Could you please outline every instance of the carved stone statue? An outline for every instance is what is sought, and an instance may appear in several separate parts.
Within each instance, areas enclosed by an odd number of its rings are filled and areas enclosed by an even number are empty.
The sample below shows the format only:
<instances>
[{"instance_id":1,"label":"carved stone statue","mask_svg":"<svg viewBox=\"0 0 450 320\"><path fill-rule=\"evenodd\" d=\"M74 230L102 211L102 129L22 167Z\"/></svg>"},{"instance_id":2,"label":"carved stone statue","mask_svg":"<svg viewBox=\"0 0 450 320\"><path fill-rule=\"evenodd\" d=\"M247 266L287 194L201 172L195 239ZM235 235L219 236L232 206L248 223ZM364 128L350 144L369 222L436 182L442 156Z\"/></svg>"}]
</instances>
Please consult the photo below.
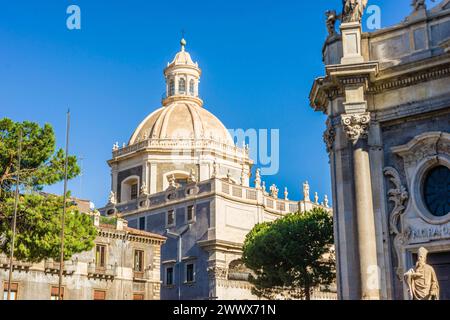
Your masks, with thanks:
<instances>
[{"instance_id":1,"label":"carved stone statue","mask_svg":"<svg viewBox=\"0 0 450 320\"><path fill-rule=\"evenodd\" d=\"M287 200L285 201L290 200L288 198L289 192L288 194L288 189L289 188L285 187L284 192L284 200Z\"/></svg>"},{"instance_id":2,"label":"carved stone statue","mask_svg":"<svg viewBox=\"0 0 450 320\"><path fill-rule=\"evenodd\" d=\"M412 3L412 5L414 9L414 11L418 11L424 9L426 9L426 5L425 0L413 0Z\"/></svg>"},{"instance_id":3,"label":"carved stone statue","mask_svg":"<svg viewBox=\"0 0 450 320\"><path fill-rule=\"evenodd\" d=\"M117 200L114 192L112 191L111 190L109 197L109 204L115 205L117 204Z\"/></svg>"},{"instance_id":4,"label":"carved stone statue","mask_svg":"<svg viewBox=\"0 0 450 320\"><path fill-rule=\"evenodd\" d=\"M360 23L362 19L363 14L368 2L368 0L343 0L342 22L343 23L358 22Z\"/></svg>"},{"instance_id":5,"label":"carved stone statue","mask_svg":"<svg viewBox=\"0 0 450 320\"><path fill-rule=\"evenodd\" d=\"M328 36L331 37L335 35L336 35L336 30L335 28L336 22L338 19L338 17L335 10L329 10L325 12L326 18L326 23L328 32Z\"/></svg>"},{"instance_id":6,"label":"carved stone statue","mask_svg":"<svg viewBox=\"0 0 450 320\"><path fill-rule=\"evenodd\" d=\"M261 178L260 169L257 169L255 175L255 179L254 184L255 182L255 188L257 189L261 189Z\"/></svg>"},{"instance_id":7,"label":"carved stone statue","mask_svg":"<svg viewBox=\"0 0 450 320\"><path fill-rule=\"evenodd\" d=\"M266 185L264 180L262 183L262 189L263 193L266 193Z\"/></svg>"},{"instance_id":8,"label":"carved stone statue","mask_svg":"<svg viewBox=\"0 0 450 320\"><path fill-rule=\"evenodd\" d=\"M177 188L176 178L175 177L173 173L169 178L168 181L169 179L169 187L172 188Z\"/></svg>"},{"instance_id":9,"label":"carved stone statue","mask_svg":"<svg viewBox=\"0 0 450 320\"><path fill-rule=\"evenodd\" d=\"M196 183L197 181L196 175L194 169L192 169L190 170L189 181L192 183Z\"/></svg>"},{"instance_id":10,"label":"carved stone statue","mask_svg":"<svg viewBox=\"0 0 450 320\"><path fill-rule=\"evenodd\" d=\"M329 200L327 195L325 195L324 198L324 206L327 208L329 208Z\"/></svg>"},{"instance_id":11,"label":"carved stone statue","mask_svg":"<svg viewBox=\"0 0 450 320\"><path fill-rule=\"evenodd\" d=\"M246 173L244 164L242 164L241 175L241 185L244 186L245 182L248 177L248 175Z\"/></svg>"},{"instance_id":12,"label":"carved stone statue","mask_svg":"<svg viewBox=\"0 0 450 320\"><path fill-rule=\"evenodd\" d=\"M310 201L310 187L308 181L306 181L303 185L303 189L304 201Z\"/></svg>"},{"instance_id":13,"label":"carved stone statue","mask_svg":"<svg viewBox=\"0 0 450 320\"><path fill-rule=\"evenodd\" d=\"M317 192L315 192L314 197L314 202L315 204L319 204L319 197Z\"/></svg>"},{"instance_id":14,"label":"carved stone statue","mask_svg":"<svg viewBox=\"0 0 450 320\"><path fill-rule=\"evenodd\" d=\"M275 198L276 199L278 198L278 194L279 190L274 183L270 188L270 193L271 197Z\"/></svg>"},{"instance_id":15,"label":"carved stone statue","mask_svg":"<svg viewBox=\"0 0 450 320\"><path fill-rule=\"evenodd\" d=\"M213 172L212 177L215 178L218 176L219 167L216 161L214 161L213 166Z\"/></svg>"},{"instance_id":16,"label":"carved stone statue","mask_svg":"<svg viewBox=\"0 0 450 320\"><path fill-rule=\"evenodd\" d=\"M140 193L143 195L148 195L148 193L149 195L148 190L147 186L145 182L143 182L140 189Z\"/></svg>"},{"instance_id":17,"label":"carved stone statue","mask_svg":"<svg viewBox=\"0 0 450 320\"><path fill-rule=\"evenodd\" d=\"M231 172L229 169L227 172L226 178L229 183L233 183Z\"/></svg>"},{"instance_id":18,"label":"carved stone statue","mask_svg":"<svg viewBox=\"0 0 450 320\"><path fill-rule=\"evenodd\" d=\"M428 252L425 248L421 247L418 251L418 260L415 267L404 274L405 281L408 287L411 300L439 300L439 286L437 278L433 267L427 264L427 256Z\"/></svg>"}]
</instances>

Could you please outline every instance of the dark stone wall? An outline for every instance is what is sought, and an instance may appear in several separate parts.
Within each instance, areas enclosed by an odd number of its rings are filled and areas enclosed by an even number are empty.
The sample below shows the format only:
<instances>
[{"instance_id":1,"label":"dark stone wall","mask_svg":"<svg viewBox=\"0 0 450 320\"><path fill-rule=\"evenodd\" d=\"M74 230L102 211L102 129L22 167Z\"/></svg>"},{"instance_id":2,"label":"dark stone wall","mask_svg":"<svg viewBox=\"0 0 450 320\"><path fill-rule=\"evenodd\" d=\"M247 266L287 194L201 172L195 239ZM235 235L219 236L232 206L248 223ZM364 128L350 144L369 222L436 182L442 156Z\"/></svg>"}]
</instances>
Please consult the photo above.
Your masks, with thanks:
<instances>
[{"instance_id":1,"label":"dark stone wall","mask_svg":"<svg viewBox=\"0 0 450 320\"><path fill-rule=\"evenodd\" d=\"M185 262L174 267L174 286L169 287L162 285L161 290L161 299L166 300L178 300L178 286L181 282L181 291L182 299L204 299L208 298L209 292L209 281L207 269L208 265L208 253L198 246L197 241L207 239L207 233L210 226L210 201L206 201L195 205L195 210L196 214L195 218L195 222L191 224L190 230L183 235L182 242L182 258L194 258L190 262L195 263L195 275L196 281L192 284L185 284ZM136 228L140 217L146 216L146 231L159 234L166 236L166 215L167 211L172 209L169 205L167 207L154 212L150 212L135 216L129 220L129 225ZM178 240L167 236L167 240L161 249L161 262L174 260L177 261L178 245ZM180 233L188 224L186 218L186 214L187 206L194 204L187 200L184 206L177 204L175 209L176 219L176 225L170 231L176 233ZM161 264L161 281L165 281L165 269L166 265ZM178 279L181 271L181 281Z\"/></svg>"},{"instance_id":2,"label":"dark stone wall","mask_svg":"<svg viewBox=\"0 0 450 320\"><path fill-rule=\"evenodd\" d=\"M118 173L117 186L117 198L120 202L121 196L121 185L124 180L131 176L136 176L140 177L141 182L143 179L143 170L142 166L137 167L122 171Z\"/></svg>"}]
</instances>

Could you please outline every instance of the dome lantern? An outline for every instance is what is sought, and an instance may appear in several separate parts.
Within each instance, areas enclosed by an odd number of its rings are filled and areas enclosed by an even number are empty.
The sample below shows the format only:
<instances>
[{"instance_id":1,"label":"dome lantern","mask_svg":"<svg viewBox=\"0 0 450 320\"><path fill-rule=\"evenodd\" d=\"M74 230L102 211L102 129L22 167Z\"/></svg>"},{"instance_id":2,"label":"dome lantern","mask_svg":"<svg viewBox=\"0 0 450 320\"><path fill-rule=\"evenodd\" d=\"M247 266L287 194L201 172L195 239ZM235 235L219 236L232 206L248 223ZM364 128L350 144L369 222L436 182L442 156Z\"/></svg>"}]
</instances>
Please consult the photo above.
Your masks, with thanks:
<instances>
[{"instance_id":1,"label":"dome lantern","mask_svg":"<svg viewBox=\"0 0 450 320\"><path fill-rule=\"evenodd\" d=\"M189 53L185 49L187 42L183 37L180 42L181 50L176 55L172 62L168 64L164 71L164 75L166 80L166 95L163 101L163 106L166 106L175 101L185 100L197 103L201 106L203 105L203 101L199 97L199 81L201 74L201 70L196 62L194 63Z\"/></svg>"}]
</instances>

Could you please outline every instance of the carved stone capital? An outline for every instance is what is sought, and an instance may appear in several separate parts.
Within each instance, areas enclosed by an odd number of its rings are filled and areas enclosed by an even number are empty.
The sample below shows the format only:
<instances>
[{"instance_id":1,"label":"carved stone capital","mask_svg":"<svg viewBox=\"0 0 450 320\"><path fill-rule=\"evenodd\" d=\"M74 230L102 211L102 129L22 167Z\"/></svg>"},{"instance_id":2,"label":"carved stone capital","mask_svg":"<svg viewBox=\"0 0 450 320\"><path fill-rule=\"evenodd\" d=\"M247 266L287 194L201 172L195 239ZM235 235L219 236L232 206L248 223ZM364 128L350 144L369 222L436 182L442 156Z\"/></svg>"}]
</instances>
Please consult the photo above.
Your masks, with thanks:
<instances>
[{"instance_id":1,"label":"carved stone capital","mask_svg":"<svg viewBox=\"0 0 450 320\"><path fill-rule=\"evenodd\" d=\"M356 114L345 114L341 115L341 121L345 131L348 137L351 141L356 141L360 139L367 139L369 126L371 119L370 113L358 113Z\"/></svg>"},{"instance_id":2,"label":"carved stone capital","mask_svg":"<svg viewBox=\"0 0 450 320\"><path fill-rule=\"evenodd\" d=\"M227 279L227 268L216 266L211 266L209 267L208 267L207 271L210 279Z\"/></svg>"},{"instance_id":3,"label":"carved stone capital","mask_svg":"<svg viewBox=\"0 0 450 320\"><path fill-rule=\"evenodd\" d=\"M323 138L327 148L327 152L330 153L333 149L333 147L336 135L336 132L331 122L330 118L328 118L326 122L326 125L327 127L323 135Z\"/></svg>"}]
</instances>

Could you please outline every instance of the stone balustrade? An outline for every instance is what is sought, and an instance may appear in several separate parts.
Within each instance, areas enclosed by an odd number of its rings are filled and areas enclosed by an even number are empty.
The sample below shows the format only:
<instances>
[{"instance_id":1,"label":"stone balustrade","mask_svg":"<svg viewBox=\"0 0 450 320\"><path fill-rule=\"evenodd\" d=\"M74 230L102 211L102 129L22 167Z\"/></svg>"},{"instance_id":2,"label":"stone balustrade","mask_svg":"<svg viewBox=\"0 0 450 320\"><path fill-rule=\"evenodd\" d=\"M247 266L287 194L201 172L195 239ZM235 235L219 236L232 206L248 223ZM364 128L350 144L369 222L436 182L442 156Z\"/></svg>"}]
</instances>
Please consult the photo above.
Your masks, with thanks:
<instances>
[{"instance_id":1,"label":"stone balustrade","mask_svg":"<svg viewBox=\"0 0 450 320\"><path fill-rule=\"evenodd\" d=\"M189 150L189 154L193 148L202 150L209 149L213 151L218 151L229 155L232 157L245 158L249 158L249 151L245 148L240 148L234 145L218 141L211 138L195 139L189 139L182 138L178 139L147 139L134 144L115 149L112 151L113 158L124 156L144 149L148 151L157 150L166 150L174 154L174 150L181 150L175 154L183 155L183 150Z\"/></svg>"},{"instance_id":2,"label":"stone balustrade","mask_svg":"<svg viewBox=\"0 0 450 320\"><path fill-rule=\"evenodd\" d=\"M132 214L143 210L154 209L189 199L217 194L235 200L263 206L268 211L277 214L286 214L301 211L305 211L315 207L319 207L328 211L332 210L323 204L315 203L308 200L298 201L288 200L272 196L261 189L239 185L225 180L225 179L214 178L209 180L190 184L177 188L173 188L151 195L141 195L137 199L115 205L109 205L101 210L107 215L111 215L110 213Z\"/></svg>"}]
</instances>

